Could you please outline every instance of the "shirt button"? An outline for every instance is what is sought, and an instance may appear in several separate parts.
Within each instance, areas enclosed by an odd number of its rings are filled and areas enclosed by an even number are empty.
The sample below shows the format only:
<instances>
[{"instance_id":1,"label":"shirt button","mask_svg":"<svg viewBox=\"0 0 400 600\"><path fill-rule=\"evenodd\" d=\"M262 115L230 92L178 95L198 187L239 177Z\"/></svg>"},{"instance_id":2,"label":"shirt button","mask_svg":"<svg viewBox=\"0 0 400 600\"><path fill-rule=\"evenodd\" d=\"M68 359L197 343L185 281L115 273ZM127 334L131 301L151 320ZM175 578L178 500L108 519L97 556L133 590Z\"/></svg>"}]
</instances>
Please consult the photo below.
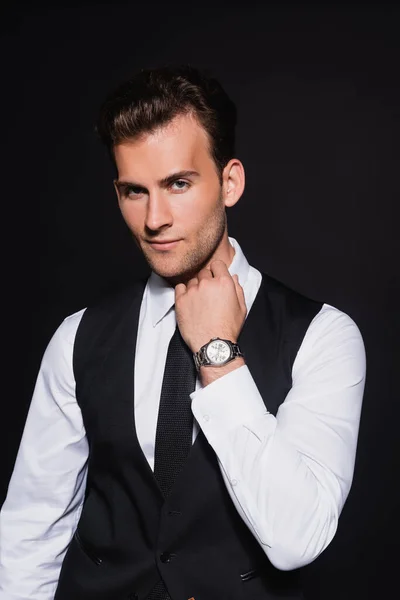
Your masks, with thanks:
<instances>
[{"instance_id":1,"label":"shirt button","mask_svg":"<svg viewBox=\"0 0 400 600\"><path fill-rule=\"evenodd\" d=\"M208 416L207 414L203 416L203 418L205 421L209 421L210 418L209 415Z\"/></svg>"},{"instance_id":2,"label":"shirt button","mask_svg":"<svg viewBox=\"0 0 400 600\"><path fill-rule=\"evenodd\" d=\"M171 554L167 552L162 552L160 556L160 559L162 563L167 563L171 561Z\"/></svg>"},{"instance_id":3,"label":"shirt button","mask_svg":"<svg viewBox=\"0 0 400 600\"><path fill-rule=\"evenodd\" d=\"M231 485L234 486L236 486L238 482L236 479L232 479L231 481Z\"/></svg>"}]
</instances>

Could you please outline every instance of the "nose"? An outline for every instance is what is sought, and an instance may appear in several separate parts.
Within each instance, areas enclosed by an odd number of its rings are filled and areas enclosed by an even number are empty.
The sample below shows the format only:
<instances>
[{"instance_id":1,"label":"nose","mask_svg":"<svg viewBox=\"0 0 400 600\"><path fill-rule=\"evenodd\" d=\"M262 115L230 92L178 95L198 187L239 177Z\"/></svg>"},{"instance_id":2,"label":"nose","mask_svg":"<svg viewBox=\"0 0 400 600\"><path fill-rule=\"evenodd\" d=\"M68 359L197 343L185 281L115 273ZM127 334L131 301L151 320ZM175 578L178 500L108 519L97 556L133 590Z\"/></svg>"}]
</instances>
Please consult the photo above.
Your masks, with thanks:
<instances>
[{"instance_id":1,"label":"nose","mask_svg":"<svg viewBox=\"0 0 400 600\"><path fill-rule=\"evenodd\" d=\"M155 231L166 227L172 225L173 219L169 204L168 199L164 197L161 191L149 195L147 209L146 211L145 224L148 229Z\"/></svg>"}]
</instances>

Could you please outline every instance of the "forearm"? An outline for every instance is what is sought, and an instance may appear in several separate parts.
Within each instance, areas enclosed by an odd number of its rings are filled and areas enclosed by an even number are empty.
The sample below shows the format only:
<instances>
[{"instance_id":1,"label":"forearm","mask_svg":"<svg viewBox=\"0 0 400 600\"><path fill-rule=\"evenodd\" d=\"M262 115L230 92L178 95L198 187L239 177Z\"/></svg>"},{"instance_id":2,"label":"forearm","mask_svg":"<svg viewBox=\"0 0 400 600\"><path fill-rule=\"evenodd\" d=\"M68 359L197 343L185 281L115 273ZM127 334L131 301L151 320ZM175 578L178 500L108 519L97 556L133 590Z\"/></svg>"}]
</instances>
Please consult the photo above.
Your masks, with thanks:
<instances>
[{"instance_id":1,"label":"forearm","mask_svg":"<svg viewBox=\"0 0 400 600\"><path fill-rule=\"evenodd\" d=\"M316 480L297 451L282 439L276 418L268 412L256 389L246 395L246 411L237 402L233 407L232 398L219 396L218 403L202 402L201 406L194 407L194 412L218 458L227 489L235 505L272 562L280 568L295 568L313 559L318 551L314 549L314 538L325 544L320 530L328 519L320 517L326 510L326 503ZM229 382L220 380L220 389ZM214 385L214 393L219 395L219 391ZM311 529L313 523L317 523L317 528ZM225 410L220 412L222 402Z\"/></svg>"},{"instance_id":2,"label":"forearm","mask_svg":"<svg viewBox=\"0 0 400 600\"><path fill-rule=\"evenodd\" d=\"M338 358L327 359L315 344L315 359L300 365L294 377L294 384L275 417L267 411L268 397L263 400L246 366L233 370L192 394L193 411L210 444L216 452L228 491L237 509L263 547L273 564L283 570L300 567L312 561L326 548L336 531L339 515L350 488L352 480L364 381L364 367L360 340L355 338L356 349L350 340L344 353L342 341L338 342Z\"/></svg>"},{"instance_id":3,"label":"forearm","mask_svg":"<svg viewBox=\"0 0 400 600\"><path fill-rule=\"evenodd\" d=\"M280 569L294 569L309 563L329 544L336 530L340 501L340 488L334 477L323 469L316 473L306 459L280 432L275 417L266 414L257 418L257 424L245 423L221 435L221 427L217 432L211 433L207 422L208 440L218 457L225 482L233 501L273 564Z\"/></svg>"}]
</instances>

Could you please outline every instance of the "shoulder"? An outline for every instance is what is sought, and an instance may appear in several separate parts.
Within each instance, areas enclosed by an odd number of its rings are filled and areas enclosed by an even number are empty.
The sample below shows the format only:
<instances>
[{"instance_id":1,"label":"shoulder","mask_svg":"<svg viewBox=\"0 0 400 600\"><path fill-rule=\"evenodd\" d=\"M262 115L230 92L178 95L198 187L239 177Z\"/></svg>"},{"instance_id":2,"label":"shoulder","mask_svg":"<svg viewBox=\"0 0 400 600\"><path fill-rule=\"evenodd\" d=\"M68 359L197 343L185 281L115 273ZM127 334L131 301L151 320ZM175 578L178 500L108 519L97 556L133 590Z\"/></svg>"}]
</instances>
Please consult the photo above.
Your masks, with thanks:
<instances>
[{"instance_id":1,"label":"shoulder","mask_svg":"<svg viewBox=\"0 0 400 600\"><path fill-rule=\"evenodd\" d=\"M313 298L295 290L287 285L263 272L261 272L262 278L262 282L269 296L278 298L284 304L289 312L294 312L297 310L301 310L308 305L315 313L310 323L307 333L309 337L315 336L320 337L323 333L334 332L345 332L361 337L361 334L357 325L353 319L345 312L326 302L322 299Z\"/></svg>"},{"instance_id":2,"label":"shoulder","mask_svg":"<svg viewBox=\"0 0 400 600\"><path fill-rule=\"evenodd\" d=\"M148 278L147 274L146 276L139 278L108 291L97 298L87 306L85 313L85 321L91 316L107 318L107 316L120 311L129 306L134 299L142 297Z\"/></svg>"},{"instance_id":3,"label":"shoulder","mask_svg":"<svg viewBox=\"0 0 400 600\"><path fill-rule=\"evenodd\" d=\"M74 356L83 358L97 348L102 347L122 328L129 325L129 320L139 312L148 277L142 277L109 292L89 305L84 312L78 326L75 339Z\"/></svg>"},{"instance_id":4,"label":"shoulder","mask_svg":"<svg viewBox=\"0 0 400 600\"><path fill-rule=\"evenodd\" d=\"M307 334L310 343L314 344L328 338L331 340L335 336L341 339L349 339L362 340L362 336L359 327L351 316L345 312L325 302L310 324Z\"/></svg>"},{"instance_id":5,"label":"shoulder","mask_svg":"<svg viewBox=\"0 0 400 600\"><path fill-rule=\"evenodd\" d=\"M40 374L52 381L57 381L57 387L66 389L72 386L70 374L72 371L72 356L77 332L83 315L86 309L84 308L76 312L65 317L54 332L44 351L40 366Z\"/></svg>"},{"instance_id":6,"label":"shoulder","mask_svg":"<svg viewBox=\"0 0 400 600\"><path fill-rule=\"evenodd\" d=\"M321 374L327 364L336 365L336 372L349 372L357 374L357 379L364 379L366 368L366 358L364 342L360 329L352 317L345 312L329 304L324 303L309 325L305 335L294 365L294 373L307 366L307 369L320 370Z\"/></svg>"},{"instance_id":7,"label":"shoulder","mask_svg":"<svg viewBox=\"0 0 400 600\"><path fill-rule=\"evenodd\" d=\"M125 306L130 304L134 298L143 293L146 283L147 277L136 280L128 284L112 290L99 296L85 307L77 311L66 316L59 325L55 331L48 345L48 350L53 351L65 347L69 348L73 347L78 333L84 324L92 321L98 323L102 321L107 322L107 318Z\"/></svg>"},{"instance_id":8,"label":"shoulder","mask_svg":"<svg viewBox=\"0 0 400 600\"><path fill-rule=\"evenodd\" d=\"M362 334L354 319L347 313L321 299L311 298L293 289L263 272L262 279L267 294L271 303L276 306L276 313L286 314L286 336L289 338L302 336L302 340L294 367L295 368L306 358L313 356L320 361L327 357L336 354L341 361L345 356L354 358L361 368L365 370L365 350Z\"/></svg>"},{"instance_id":9,"label":"shoulder","mask_svg":"<svg viewBox=\"0 0 400 600\"><path fill-rule=\"evenodd\" d=\"M61 351L64 348L69 348L73 346L78 328L82 318L86 310L86 307L65 317L55 330L50 340L45 353Z\"/></svg>"}]
</instances>

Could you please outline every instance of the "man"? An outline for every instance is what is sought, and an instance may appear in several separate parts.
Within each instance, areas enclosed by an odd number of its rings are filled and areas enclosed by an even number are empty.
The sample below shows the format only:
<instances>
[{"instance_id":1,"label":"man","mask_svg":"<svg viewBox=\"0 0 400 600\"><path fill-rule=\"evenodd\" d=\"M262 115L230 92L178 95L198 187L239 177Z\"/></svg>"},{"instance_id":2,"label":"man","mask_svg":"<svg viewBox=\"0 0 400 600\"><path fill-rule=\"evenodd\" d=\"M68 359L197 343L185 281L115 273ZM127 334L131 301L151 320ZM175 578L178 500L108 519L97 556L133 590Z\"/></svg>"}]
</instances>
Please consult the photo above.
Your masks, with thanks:
<instances>
[{"instance_id":1,"label":"man","mask_svg":"<svg viewBox=\"0 0 400 600\"><path fill-rule=\"evenodd\" d=\"M46 599L67 600L165 599L184 600L302 598L297 569L313 561L331 542L352 481L365 376L365 351L359 330L349 316L331 306L304 297L249 265L237 241L228 236L225 208L233 206L244 192L244 167L234 154L235 107L218 82L190 67L143 70L121 86L103 103L97 128L117 168L115 187L121 212L151 269L150 277L133 283L131 288L66 318L56 331L44 355L10 485L1 514L0 600Z\"/></svg>"}]
</instances>

